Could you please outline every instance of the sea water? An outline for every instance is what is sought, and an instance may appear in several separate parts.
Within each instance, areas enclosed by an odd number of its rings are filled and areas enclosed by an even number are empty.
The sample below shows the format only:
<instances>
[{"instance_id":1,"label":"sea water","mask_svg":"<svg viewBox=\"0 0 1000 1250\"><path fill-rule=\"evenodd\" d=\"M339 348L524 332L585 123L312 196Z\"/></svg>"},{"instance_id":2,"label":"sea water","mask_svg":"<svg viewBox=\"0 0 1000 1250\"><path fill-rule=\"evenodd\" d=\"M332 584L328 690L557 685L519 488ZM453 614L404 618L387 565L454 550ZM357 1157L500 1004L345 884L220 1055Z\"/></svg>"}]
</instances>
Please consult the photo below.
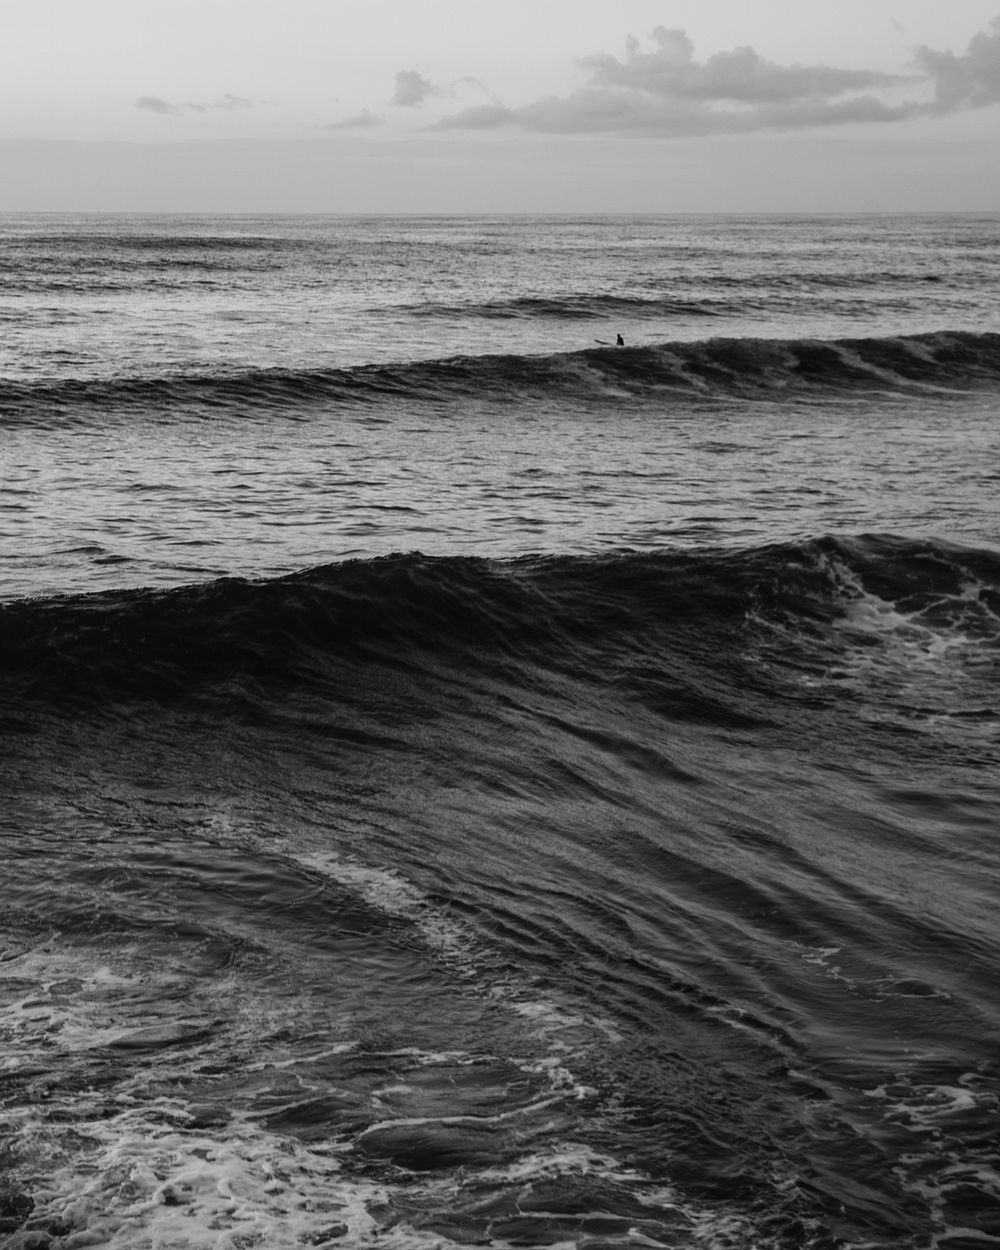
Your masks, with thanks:
<instances>
[{"instance_id":1,"label":"sea water","mask_svg":"<svg viewBox=\"0 0 1000 1250\"><path fill-rule=\"evenodd\" d=\"M996 983L1000 732L1000 216L443 218L0 217L0 840L0 1243L14 1247L549 1246L967 1250L1000 1243L1000 1004Z\"/></svg>"}]
</instances>

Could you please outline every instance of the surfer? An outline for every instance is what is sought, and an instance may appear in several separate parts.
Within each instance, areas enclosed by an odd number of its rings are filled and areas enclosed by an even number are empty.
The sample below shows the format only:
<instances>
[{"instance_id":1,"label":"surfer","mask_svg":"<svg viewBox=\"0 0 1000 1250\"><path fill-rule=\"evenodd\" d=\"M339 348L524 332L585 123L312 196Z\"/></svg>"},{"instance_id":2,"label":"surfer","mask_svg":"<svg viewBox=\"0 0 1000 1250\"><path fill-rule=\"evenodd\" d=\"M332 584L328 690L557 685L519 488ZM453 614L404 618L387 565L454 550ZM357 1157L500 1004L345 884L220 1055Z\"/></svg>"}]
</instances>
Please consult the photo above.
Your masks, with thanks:
<instances>
[{"instance_id":1,"label":"surfer","mask_svg":"<svg viewBox=\"0 0 1000 1250\"><path fill-rule=\"evenodd\" d=\"M624 346L624 340L621 334L618 332L616 340L616 345L620 346Z\"/></svg>"}]
</instances>

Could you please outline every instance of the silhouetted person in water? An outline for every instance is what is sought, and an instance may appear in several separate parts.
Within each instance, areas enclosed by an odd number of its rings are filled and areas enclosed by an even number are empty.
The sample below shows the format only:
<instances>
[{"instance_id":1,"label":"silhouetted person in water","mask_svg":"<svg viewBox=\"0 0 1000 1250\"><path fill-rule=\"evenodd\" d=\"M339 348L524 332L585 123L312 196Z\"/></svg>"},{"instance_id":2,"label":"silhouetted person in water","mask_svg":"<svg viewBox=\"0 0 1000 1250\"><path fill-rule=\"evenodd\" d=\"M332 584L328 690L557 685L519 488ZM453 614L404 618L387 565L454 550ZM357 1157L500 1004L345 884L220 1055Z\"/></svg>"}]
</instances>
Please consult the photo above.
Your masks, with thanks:
<instances>
[{"instance_id":1,"label":"silhouetted person in water","mask_svg":"<svg viewBox=\"0 0 1000 1250\"><path fill-rule=\"evenodd\" d=\"M616 339L616 345L620 346L624 346L624 340L621 334L619 333Z\"/></svg>"}]
</instances>

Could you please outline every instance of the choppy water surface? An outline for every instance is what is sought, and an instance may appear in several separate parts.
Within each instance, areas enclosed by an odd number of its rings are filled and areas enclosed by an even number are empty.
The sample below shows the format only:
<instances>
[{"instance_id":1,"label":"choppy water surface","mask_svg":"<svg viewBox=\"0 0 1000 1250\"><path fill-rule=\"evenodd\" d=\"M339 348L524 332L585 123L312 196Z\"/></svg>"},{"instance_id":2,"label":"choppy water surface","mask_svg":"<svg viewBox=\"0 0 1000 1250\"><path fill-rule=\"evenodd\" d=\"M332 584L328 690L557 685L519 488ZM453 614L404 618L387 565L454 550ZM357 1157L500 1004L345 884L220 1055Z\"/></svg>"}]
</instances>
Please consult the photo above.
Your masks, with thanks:
<instances>
[{"instance_id":1,"label":"choppy water surface","mask_svg":"<svg viewBox=\"0 0 1000 1250\"><path fill-rule=\"evenodd\" d=\"M14 1247L514 1246L958 1250L1000 1243L997 949L1000 579L996 422L1000 377L997 218L363 220L3 218L0 386L0 714L5 756L0 779L0 1243Z\"/></svg>"}]
</instances>

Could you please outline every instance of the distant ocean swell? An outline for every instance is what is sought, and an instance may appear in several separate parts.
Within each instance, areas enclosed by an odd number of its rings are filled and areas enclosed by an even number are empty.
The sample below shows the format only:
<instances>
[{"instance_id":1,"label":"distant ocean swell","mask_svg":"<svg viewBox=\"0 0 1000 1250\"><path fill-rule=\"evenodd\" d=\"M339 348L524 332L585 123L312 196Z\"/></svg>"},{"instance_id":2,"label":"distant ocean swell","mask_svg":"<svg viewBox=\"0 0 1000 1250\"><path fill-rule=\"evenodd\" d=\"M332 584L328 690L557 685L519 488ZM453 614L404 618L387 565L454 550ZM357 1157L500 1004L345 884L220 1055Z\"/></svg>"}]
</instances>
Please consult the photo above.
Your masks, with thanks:
<instances>
[{"instance_id":1,"label":"distant ocean swell","mask_svg":"<svg viewBox=\"0 0 1000 1250\"><path fill-rule=\"evenodd\" d=\"M728 277L713 272L710 283L717 293L708 295L699 290L686 294L663 294L664 279L660 277L649 295L633 296L587 293L501 298L475 303L447 303L430 301L415 305L403 305L401 310L418 317L456 316L471 319L604 320L624 317L631 321L674 316L703 317L750 314L763 305L807 293L846 292L857 298L857 276L837 273L800 272L768 275L766 292L743 277ZM903 298L908 287L919 296L927 283L941 283L945 279L935 274L913 275L880 270L870 277L879 288L890 288L894 299ZM704 287L704 280L678 274L669 285L680 290L696 283Z\"/></svg>"},{"instance_id":2,"label":"distant ocean swell","mask_svg":"<svg viewBox=\"0 0 1000 1250\"><path fill-rule=\"evenodd\" d=\"M489 301L484 303L451 305L431 302L404 307L407 313L423 317L453 315L465 318L515 319L605 320L612 317L640 318L676 315L708 317L741 311L741 306L734 301L670 299L661 296L644 298L604 295L582 294L547 298L527 296Z\"/></svg>"},{"instance_id":3,"label":"distant ocean swell","mask_svg":"<svg viewBox=\"0 0 1000 1250\"><path fill-rule=\"evenodd\" d=\"M902 337L830 340L717 339L643 347L600 347L554 355L490 355L327 370L238 372L211 375L0 384L0 421L84 420L89 410L155 413L245 411L261 408L301 411L310 404L376 404L387 400L444 402L486 397L506 399L544 397L606 401L610 396L642 398L673 392L700 398L932 392L995 386L1000 380L1000 334L943 331Z\"/></svg>"}]
</instances>

